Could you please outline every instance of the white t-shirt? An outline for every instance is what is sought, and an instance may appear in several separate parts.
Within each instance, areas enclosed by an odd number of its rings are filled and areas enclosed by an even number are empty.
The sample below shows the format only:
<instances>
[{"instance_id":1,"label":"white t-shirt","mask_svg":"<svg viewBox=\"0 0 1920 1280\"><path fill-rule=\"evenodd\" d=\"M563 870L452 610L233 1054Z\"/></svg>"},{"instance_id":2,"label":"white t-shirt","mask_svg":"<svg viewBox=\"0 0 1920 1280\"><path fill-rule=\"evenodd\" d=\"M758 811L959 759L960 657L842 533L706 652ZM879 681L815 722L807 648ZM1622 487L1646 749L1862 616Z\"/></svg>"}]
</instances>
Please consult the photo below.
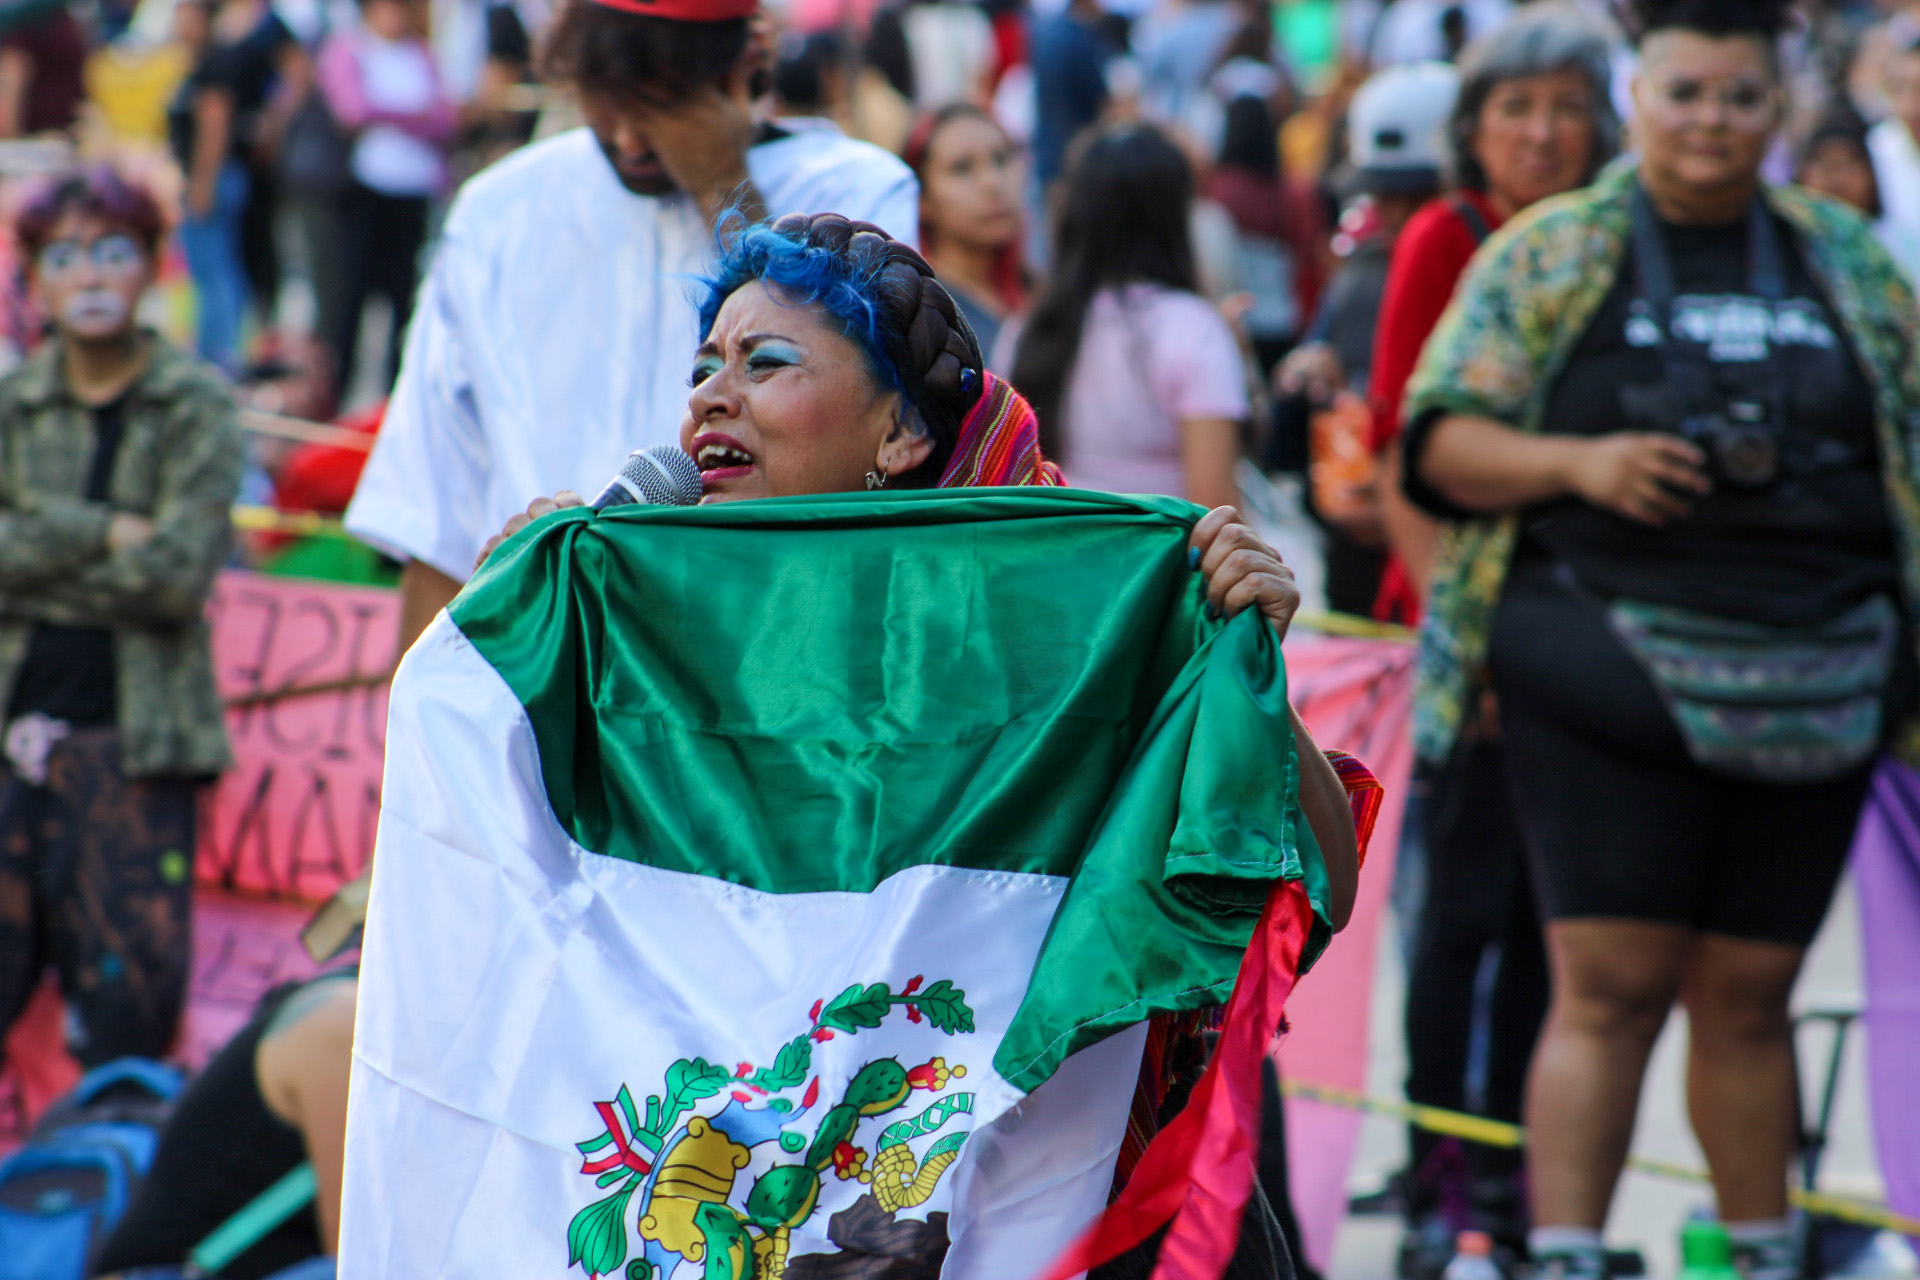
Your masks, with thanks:
<instances>
[{"instance_id":1,"label":"white t-shirt","mask_svg":"<svg viewBox=\"0 0 1920 1280\"><path fill-rule=\"evenodd\" d=\"M1500 26L1513 9L1512 0L1466 0L1457 4L1450 0L1393 0L1380 16L1371 44L1371 65L1376 69L1430 60L1445 60L1449 54L1441 22L1447 9L1459 7L1465 20L1465 34L1468 44Z\"/></svg>"},{"instance_id":2,"label":"white t-shirt","mask_svg":"<svg viewBox=\"0 0 1920 1280\"><path fill-rule=\"evenodd\" d=\"M1063 470L1073 487L1120 492L1187 496L1181 449L1180 421L1201 418L1243 420L1250 414L1246 376L1239 347L1229 326L1214 307L1196 294L1145 284L1101 291L1090 304L1063 403Z\"/></svg>"},{"instance_id":3,"label":"white t-shirt","mask_svg":"<svg viewBox=\"0 0 1920 1280\"><path fill-rule=\"evenodd\" d=\"M1879 190L1884 221L1908 236L1920 237L1920 149L1906 125L1897 118L1889 118L1873 126L1868 133L1867 145Z\"/></svg>"},{"instance_id":4,"label":"white t-shirt","mask_svg":"<svg viewBox=\"0 0 1920 1280\"><path fill-rule=\"evenodd\" d=\"M350 165L355 180L376 191L399 197L428 197L441 190L446 168L437 148L391 123L375 123L364 130L354 142ZM368 32L361 32L356 47L362 92L369 108L394 114L426 113L435 106L439 85L427 45L417 41L388 41Z\"/></svg>"},{"instance_id":5,"label":"white t-shirt","mask_svg":"<svg viewBox=\"0 0 1920 1280\"><path fill-rule=\"evenodd\" d=\"M454 204L415 311L400 373L381 431L345 520L349 531L389 553L422 561L464 581L482 544L532 499L564 488L595 495L631 450L677 440L696 337L695 289L714 259L714 234L690 197L638 197L621 187L591 133L581 128L524 149L467 183ZM752 147L748 170L772 214L831 211L875 223L909 244L917 240L918 191L910 170L896 158L818 121L782 121L790 136Z\"/></svg>"},{"instance_id":6,"label":"white t-shirt","mask_svg":"<svg viewBox=\"0 0 1920 1280\"><path fill-rule=\"evenodd\" d=\"M914 5L902 11L901 20L910 53L914 79L914 107L923 112L932 112L955 102L974 100L992 67L995 52L994 35L990 21L976 4L942 2Z\"/></svg>"}]
</instances>

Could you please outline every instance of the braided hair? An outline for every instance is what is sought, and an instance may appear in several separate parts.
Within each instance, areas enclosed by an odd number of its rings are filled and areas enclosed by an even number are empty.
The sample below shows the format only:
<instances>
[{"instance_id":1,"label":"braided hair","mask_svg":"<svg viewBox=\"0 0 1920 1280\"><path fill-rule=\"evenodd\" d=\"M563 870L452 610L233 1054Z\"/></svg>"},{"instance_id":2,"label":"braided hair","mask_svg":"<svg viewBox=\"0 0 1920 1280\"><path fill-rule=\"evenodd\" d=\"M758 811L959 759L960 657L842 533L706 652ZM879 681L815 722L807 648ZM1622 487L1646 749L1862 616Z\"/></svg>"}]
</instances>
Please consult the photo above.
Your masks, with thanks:
<instances>
[{"instance_id":1,"label":"braided hair","mask_svg":"<svg viewBox=\"0 0 1920 1280\"><path fill-rule=\"evenodd\" d=\"M701 341L705 341L726 298L749 281L762 280L796 303L819 305L841 322L844 333L865 353L877 383L902 393L932 438L934 447L927 461L901 481L924 488L935 484L954 451L962 422L981 394L984 380L980 344L951 297L922 255L873 224L826 213L789 215L747 227L733 237L699 304Z\"/></svg>"}]
</instances>

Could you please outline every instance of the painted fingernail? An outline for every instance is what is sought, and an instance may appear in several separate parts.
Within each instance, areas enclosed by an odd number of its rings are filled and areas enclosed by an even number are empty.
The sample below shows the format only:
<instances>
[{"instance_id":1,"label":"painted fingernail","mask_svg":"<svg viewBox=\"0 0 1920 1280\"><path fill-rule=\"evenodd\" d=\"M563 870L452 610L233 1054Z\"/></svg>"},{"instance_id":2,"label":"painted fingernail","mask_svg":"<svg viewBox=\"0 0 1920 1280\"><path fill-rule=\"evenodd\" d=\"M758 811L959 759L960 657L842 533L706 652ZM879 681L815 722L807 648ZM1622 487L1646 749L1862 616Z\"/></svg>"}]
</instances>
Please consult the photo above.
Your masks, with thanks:
<instances>
[{"instance_id":1,"label":"painted fingernail","mask_svg":"<svg viewBox=\"0 0 1920 1280\"><path fill-rule=\"evenodd\" d=\"M1190 547L1187 559L1188 566L1190 570L1198 568L1201 558L1201 554L1198 547Z\"/></svg>"},{"instance_id":2,"label":"painted fingernail","mask_svg":"<svg viewBox=\"0 0 1920 1280\"><path fill-rule=\"evenodd\" d=\"M1220 610L1213 602L1209 601L1205 607L1205 616L1210 621L1217 621L1220 616Z\"/></svg>"}]
</instances>

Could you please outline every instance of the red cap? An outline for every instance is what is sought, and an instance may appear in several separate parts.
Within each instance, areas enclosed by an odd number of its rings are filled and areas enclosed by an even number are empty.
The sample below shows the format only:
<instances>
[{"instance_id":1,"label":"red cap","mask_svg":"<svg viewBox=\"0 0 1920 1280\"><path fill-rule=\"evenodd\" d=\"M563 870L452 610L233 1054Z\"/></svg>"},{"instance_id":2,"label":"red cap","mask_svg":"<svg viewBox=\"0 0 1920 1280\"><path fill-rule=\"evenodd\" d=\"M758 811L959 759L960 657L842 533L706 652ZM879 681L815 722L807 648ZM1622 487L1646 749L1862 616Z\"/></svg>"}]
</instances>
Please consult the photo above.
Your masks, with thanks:
<instances>
[{"instance_id":1,"label":"red cap","mask_svg":"<svg viewBox=\"0 0 1920 1280\"><path fill-rule=\"evenodd\" d=\"M758 0L592 0L606 7L630 13L671 20L694 22L716 22L752 16L759 6Z\"/></svg>"}]
</instances>

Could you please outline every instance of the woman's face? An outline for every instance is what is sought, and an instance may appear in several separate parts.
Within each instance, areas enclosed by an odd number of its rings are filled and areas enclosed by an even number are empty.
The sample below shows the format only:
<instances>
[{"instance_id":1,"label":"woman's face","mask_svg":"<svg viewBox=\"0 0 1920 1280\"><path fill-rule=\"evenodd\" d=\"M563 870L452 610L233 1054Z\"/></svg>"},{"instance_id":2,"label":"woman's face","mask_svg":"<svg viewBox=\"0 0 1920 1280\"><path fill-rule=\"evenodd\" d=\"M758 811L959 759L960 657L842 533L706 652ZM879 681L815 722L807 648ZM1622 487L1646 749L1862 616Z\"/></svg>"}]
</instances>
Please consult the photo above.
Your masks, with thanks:
<instances>
[{"instance_id":1,"label":"woman's face","mask_svg":"<svg viewBox=\"0 0 1920 1280\"><path fill-rule=\"evenodd\" d=\"M970 115L962 115L944 124L930 139L924 170L921 210L933 244L944 240L987 249L997 249L1017 241L1020 235L1021 165L1018 149L996 124Z\"/></svg>"},{"instance_id":2,"label":"woman's face","mask_svg":"<svg viewBox=\"0 0 1920 1280\"><path fill-rule=\"evenodd\" d=\"M417 11L411 0L365 0L361 12L363 21L367 28L380 38L391 41L401 41L418 36Z\"/></svg>"},{"instance_id":3,"label":"woman's face","mask_svg":"<svg viewBox=\"0 0 1920 1280\"><path fill-rule=\"evenodd\" d=\"M1643 41L1641 68L1634 81L1635 131L1648 183L1703 199L1751 189L1782 113L1782 97L1764 37L1752 35L1711 36L1675 28L1656 32Z\"/></svg>"},{"instance_id":4,"label":"woman's face","mask_svg":"<svg viewBox=\"0 0 1920 1280\"><path fill-rule=\"evenodd\" d=\"M1586 76L1574 67L1497 82L1481 107L1470 141L1472 152L1487 177L1489 198L1509 216L1544 198L1570 190L1582 183L1592 168L1597 104Z\"/></svg>"},{"instance_id":5,"label":"woman's face","mask_svg":"<svg viewBox=\"0 0 1920 1280\"><path fill-rule=\"evenodd\" d=\"M1839 200L1871 217L1877 214L1877 184L1870 158L1865 150L1844 138L1832 136L1812 148L1803 161L1797 178L1801 185Z\"/></svg>"},{"instance_id":6,"label":"woman's face","mask_svg":"<svg viewBox=\"0 0 1920 1280\"><path fill-rule=\"evenodd\" d=\"M70 212L60 218L31 266L33 287L40 304L61 335L71 341L96 342L118 339L134 331L138 301L151 281L152 265L138 240L120 227L88 215Z\"/></svg>"},{"instance_id":7,"label":"woman's face","mask_svg":"<svg viewBox=\"0 0 1920 1280\"><path fill-rule=\"evenodd\" d=\"M901 393L878 386L863 351L841 332L838 322L820 306L793 303L757 280L737 289L723 304L709 336L696 355L687 415L679 441L700 467L705 502L850 491L866 488L866 472L880 470L892 477L911 471L931 455L932 442L903 412Z\"/></svg>"},{"instance_id":8,"label":"woman's face","mask_svg":"<svg viewBox=\"0 0 1920 1280\"><path fill-rule=\"evenodd\" d=\"M175 6L173 17L174 35L177 41L192 51L198 51L204 48L209 38L211 17L210 6L200 0L190 0Z\"/></svg>"}]
</instances>

